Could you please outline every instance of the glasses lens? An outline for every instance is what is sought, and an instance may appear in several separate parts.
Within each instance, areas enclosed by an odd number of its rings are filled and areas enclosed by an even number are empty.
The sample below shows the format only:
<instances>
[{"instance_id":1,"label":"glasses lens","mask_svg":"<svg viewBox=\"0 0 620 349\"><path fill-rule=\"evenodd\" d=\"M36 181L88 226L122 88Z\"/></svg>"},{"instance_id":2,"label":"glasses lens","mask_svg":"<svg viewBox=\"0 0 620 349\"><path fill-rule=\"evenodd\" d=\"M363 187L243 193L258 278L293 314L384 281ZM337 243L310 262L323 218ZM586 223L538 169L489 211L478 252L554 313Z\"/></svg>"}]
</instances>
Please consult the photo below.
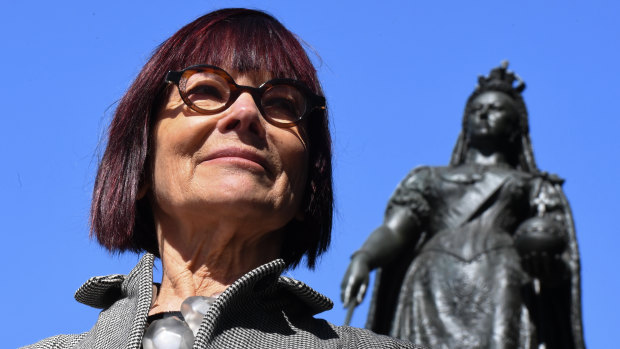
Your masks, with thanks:
<instances>
[{"instance_id":1,"label":"glasses lens","mask_svg":"<svg viewBox=\"0 0 620 349\"><path fill-rule=\"evenodd\" d=\"M282 84L284 85L276 85L272 86L264 92L261 100L262 108L267 117L277 122L284 123L292 123L297 121L304 115L306 107L306 100L304 94L297 88L295 86Z\"/></svg>"},{"instance_id":2,"label":"glasses lens","mask_svg":"<svg viewBox=\"0 0 620 349\"><path fill-rule=\"evenodd\" d=\"M186 82L184 85L184 93L187 99L194 105L199 108L206 110L216 110L224 106L228 101L231 93L229 84L227 80L221 76L212 72L204 71L197 71L187 78Z\"/></svg>"}]
</instances>

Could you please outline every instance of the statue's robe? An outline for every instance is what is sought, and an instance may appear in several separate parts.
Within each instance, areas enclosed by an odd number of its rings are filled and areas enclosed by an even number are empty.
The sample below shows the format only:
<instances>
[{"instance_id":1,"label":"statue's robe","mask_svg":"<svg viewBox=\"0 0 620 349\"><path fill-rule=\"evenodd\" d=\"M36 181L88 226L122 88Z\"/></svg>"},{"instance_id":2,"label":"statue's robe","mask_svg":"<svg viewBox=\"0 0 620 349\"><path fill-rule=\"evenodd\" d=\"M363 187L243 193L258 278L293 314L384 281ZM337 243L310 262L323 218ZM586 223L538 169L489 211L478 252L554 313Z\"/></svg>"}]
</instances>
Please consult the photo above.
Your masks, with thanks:
<instances>
[{"instance_id":1,"label":"statue's robe","mask_svg":"<svg viewBox=\"0 0 620 349\"><path fill-rule=\"evenodd\" d=\"M535 348L543 341L547 348L583 348L580 307L578 253L571 213L561 189L561 179L543 174L532 174L504 168L462 165L454 167L422 167L411 172L399 185L389 203L386 216L397 206L408 208L419 222L422 233L417 243L386 267L378 270L367 326L374 331L438 348ZM551 197L547 214L550 219L561 220L568 243L559 272L566 276L552 283L545 283L537 295L533 290L532 278L521 268L521 259L513 245L513 235L518 225L536 213L534 199L544 189Z\"/></svg>"}]
</instances>

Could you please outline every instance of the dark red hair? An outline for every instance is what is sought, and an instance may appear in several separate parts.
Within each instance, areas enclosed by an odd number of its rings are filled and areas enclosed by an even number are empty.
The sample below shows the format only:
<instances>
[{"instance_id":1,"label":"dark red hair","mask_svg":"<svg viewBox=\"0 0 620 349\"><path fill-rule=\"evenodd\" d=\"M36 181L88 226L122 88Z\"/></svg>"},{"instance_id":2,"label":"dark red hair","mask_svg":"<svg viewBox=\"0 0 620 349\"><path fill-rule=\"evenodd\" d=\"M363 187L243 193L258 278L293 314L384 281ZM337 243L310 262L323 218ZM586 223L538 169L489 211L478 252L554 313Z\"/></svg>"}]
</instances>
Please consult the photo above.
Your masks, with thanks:
<instances>
[{"instance_id":1,"label":"dark red hair","mask_svg":"<svg viewBox=\"0 0 620 349\"><path fill-rule=\"evenodd\" d=\"M290 78L302 81L316 94L323 95L315 69L297 38L273 17L263 12L245 9L222 9L205 15L186 25L158 47L121 100L110 125L107 145L97 173L91 208L91 234L96 236L100 244L112 252L133 251L137 252L146 251L159 254L150 202L147 198L138 200L138 192L141 185L150 175L149 166L152 130L158 112L169 93L164 78L168 70L179 70L195 64L208 64L226 67L238 72L267 71L275 78ZM308 117L304 130L309 142L309 172L302 206L305 210L305 218L302 222L295 219L285 226L284 241L281 257L291 266L297 265L305 254L309 268L314 267L317 257L327 249L331 235L333 204L331 161L331 142L326 111L316 111Z\"/></svg>"}]
</instances>

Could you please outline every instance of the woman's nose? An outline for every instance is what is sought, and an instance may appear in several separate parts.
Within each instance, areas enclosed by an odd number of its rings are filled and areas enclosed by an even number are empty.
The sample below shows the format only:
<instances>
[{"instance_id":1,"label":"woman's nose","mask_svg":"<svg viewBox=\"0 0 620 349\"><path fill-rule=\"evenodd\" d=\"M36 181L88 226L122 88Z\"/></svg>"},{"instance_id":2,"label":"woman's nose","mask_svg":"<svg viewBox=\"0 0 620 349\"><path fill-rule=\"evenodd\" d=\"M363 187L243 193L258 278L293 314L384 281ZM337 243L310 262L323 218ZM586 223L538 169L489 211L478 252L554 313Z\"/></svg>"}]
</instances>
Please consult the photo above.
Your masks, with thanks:
<instances>
[{"instance_id":1,"label":"woman's nose","mask_svg":"<svg viewBox=\"0 0 620 349\"><path fill-rule=\"evenodd\" d=\"M231 131L244 132L249 132L260 136L264 135L265 131L260 112L252 96L249 93L245 92L240 94L236 100L225 112L225 116L218 120L217 126L222 133Z\"/></svg>"}]
</instances>

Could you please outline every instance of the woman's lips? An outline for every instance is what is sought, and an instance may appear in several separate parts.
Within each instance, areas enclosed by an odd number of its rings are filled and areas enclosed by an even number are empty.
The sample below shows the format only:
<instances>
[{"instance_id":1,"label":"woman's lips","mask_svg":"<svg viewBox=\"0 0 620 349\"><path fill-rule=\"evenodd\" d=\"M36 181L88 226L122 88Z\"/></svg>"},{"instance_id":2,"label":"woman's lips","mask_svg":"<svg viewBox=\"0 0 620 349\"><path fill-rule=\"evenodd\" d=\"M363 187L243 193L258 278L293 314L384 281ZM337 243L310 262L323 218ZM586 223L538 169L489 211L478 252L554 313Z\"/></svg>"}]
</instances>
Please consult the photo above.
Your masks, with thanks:
<instances>
[{"instance_id":1,"label":"woman's lips","mask_svg":"<svg viewBox=\"0 0 620 349\"><path fill-rule=\"evenodd\" d=\"M269 172L268 162L265 157L250 150L239 148L224 148L210 152L201 162L209 162L213 163L222 162L255 168L260 168L265 171Z\"/></svg>"}]
</instances>

